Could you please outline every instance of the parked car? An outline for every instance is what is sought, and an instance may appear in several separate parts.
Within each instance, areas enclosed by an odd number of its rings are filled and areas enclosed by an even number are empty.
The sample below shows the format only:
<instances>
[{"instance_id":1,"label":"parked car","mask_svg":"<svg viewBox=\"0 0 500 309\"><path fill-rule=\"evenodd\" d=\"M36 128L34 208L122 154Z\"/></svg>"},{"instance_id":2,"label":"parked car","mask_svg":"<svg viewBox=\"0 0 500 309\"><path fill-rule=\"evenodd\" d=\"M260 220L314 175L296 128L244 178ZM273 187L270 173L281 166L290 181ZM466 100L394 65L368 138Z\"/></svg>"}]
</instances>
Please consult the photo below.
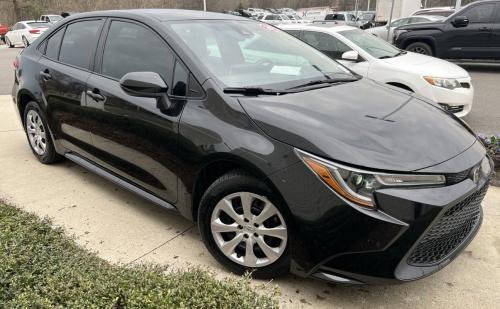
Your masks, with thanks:
<instances>
[{"instance_id":1,"label":"parked car","mask_svg":"<svg viewBox=\"0 0 500 309\"><path fill-rule=\"evenodd\" d=\"M5 34L9 31L9 27L8 24L4 24L0 23L0 41L6 42L5 41L5 37L4 39Z\"/></svg>"},{"instance_id":2,"label":"parked car","mask_svg":"<svg viewBox=\"0 0 500 309\"><path fill-rule=\"evenodd\" d=\"M276 28L248 19L229 15L196 11L162 10L127 10L84 13L69 17L53 26L19 55L12 94L34 156L44 164L54 163L63 156L166 208L174 210L198 224L204 243L217 260L239 275L250 270L254 277L267 278L291 271L299 275L346 283L399 282L413 280L432 274L452 261L473 239L481 224L482 214L480 204L486 192L491 174L491 164L481 143L465 124L433 103L418 96L359 76L317 50Z\"/></svg>"},{"instance_id":3,"label":"parked car","mask_svg":"<svg viewBox=\"0 0 500 309\"><path fill-rule=\"evenodd\" d=\"M422 15L418 16L414 16L397 19L391 22L390 26L388 25L367 29L368 32L380 38L392 43L394 40L394 31L397 27L414 24L426 22L434 22L444 20L444 17L440 16L433 16Z\"/></svg>"},{"instance_id":4,"label":"parked car","mask_svg":"<svg viewBox=\"0 0 500 309\"><path fill-rule=\"evenodd\" d=\"M39 36L49 28L50 24L46 22L38 21L30 20L32 21L22 21L15 24L10 31L6 33L5 37L5 41L8 46L12 48L16 45L23 45L26 47L33 43Z\"/></svg>"},{"instance_id":5,"label":"parked car","mask_svg":"<svg viewBox=\"0 0 500 309\"><path fill-rule=\"evenodd\" d=\"M374 27L375 27L375 12L366 12L362 14L356 19L356 26L361 29L368 29Z\"/></svg>"},{"instance_id":6,"label":"parked car","mask_svg":"<svg viewBox=\"0 0 500 309\"><path fill-rule=\"evenodd\" d=\"M258 19L259 20L266 23L274 25L286 23L292 23L290 19L283 14L266 14L259 16Z\"/></svg>"},{"instance_id":7,"label":"parked car","mask_svg":"<svg viewBox=\"0 0 500 309\"><path fill-rule=\"evenodd\" d=\"M346 12L339 12L335 13L331 13L326 15L324 21L330 21L341 22L344 24L349 25L356 26L356 17L354 14Z\"/></svg>"},{"instance_id":8,"label":"parked car","mask_svg":"<svg viewBox=\"0 0 500 309\"><path fill-rule=\"evenodd\" d=\"M434 7L432 8L427 8L421 9L413 13L412 16L425 15L430 15L447 17L454 13L455 11L454 7Z\"/></svg>"},{"instance_id":9,"label":"parked car","mask_svg":"<svg viewBox=\"0 0 500 309\"><path fill-rule=\"evenodd\" d=\"M362 30L346 26L339 26L335 27L321 26L284 25L279 27L321 51L333 59L337 60L356 73L384 84L395 86L417 94L440 104L443 108L459 117L465 117L472 109L474 91L469 74L460 67L447 61L419 54L403 51L380 39Z\"/></svg>"},{"instance_id":10,"label":"parked car","mask_svg":"<svg viewBox=\"0 0 500 309\"><path fill-rule=\"evenodd\" d=\"M443 21L430 23L425 23L403 26L395 30L395 45L402 49L446 59L489 59L500 60L500 10L500 1L497 0L493 1L483 1L475 2L466 6Z\"/></svg>"},{"instance_id":11,"label":"parked car","mask_svg":"<svg viewBox=\"0 0 500 309\"><path fill-rule=\"evenodd\" d=\"M300 16L292 14L293 15L287 15L291 22L293 23L306 24L311 23L311 21L304 19L303 20Z\"/></svg>"},{"instance_id":12,"label":"parked car","mask_svg":"<svg viewBox=\"0 0 500 309\"><path fill-rule=\"evenodd\" d=\"M60 15L41 15L39 19L41 21L43 21L49 23L55 23L63 19L64 18Z\"/></svg>"}]
</instances>

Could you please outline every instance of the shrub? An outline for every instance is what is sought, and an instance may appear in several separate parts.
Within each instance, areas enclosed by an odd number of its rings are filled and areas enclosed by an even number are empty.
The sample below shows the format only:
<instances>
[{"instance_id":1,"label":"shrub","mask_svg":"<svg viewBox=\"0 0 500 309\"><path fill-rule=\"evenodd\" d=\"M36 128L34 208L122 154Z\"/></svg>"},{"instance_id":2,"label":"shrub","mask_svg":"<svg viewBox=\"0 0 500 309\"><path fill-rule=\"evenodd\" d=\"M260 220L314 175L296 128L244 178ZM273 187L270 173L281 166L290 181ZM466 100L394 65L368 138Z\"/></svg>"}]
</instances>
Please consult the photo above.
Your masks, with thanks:
<instances>
[{"instance_id":1,"label":"shrub","mask_svg":"<svg viewBox=\"0 0 500 309\"><path fill-rule=\"evenodd\" d=\"M147 266L127 267L112 265L81 248L60 229L52 228L49 222L0 202L0 308L20 307L109 308L273 308L278 306L276 289L268 287L251 288L249 278L217 280L208 272L195 268L184 271L169 271L166 267L156 266Z\"/></svg>"},{"instance_id":2,"label":"shrub","mask_svg":"<svg viewBox=\"0 0 500 309\"><path fill-rule=\"evenodd\" d=\"M493 158L495 165L496 169L500 168L500 134L494 135L488 135L480 133L479 132L478 137L482 142L486 148L487 150L488 155L489 155Z\"/></svg>"}]
</instances>

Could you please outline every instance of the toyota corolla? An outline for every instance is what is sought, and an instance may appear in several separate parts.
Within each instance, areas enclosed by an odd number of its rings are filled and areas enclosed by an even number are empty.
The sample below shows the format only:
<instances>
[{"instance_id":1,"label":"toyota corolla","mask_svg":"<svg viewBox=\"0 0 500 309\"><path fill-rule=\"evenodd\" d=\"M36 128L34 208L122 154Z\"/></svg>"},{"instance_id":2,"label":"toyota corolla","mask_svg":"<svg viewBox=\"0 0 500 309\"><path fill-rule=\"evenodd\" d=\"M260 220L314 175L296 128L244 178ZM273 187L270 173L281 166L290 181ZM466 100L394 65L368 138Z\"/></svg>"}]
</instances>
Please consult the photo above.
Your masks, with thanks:
<instances>
[{"instance_id":1,"label":"toyota corolla","mask_svg":"<svg viewBox=\"0 0 500 309\"><path fill-rule=\"evenodd\" d=\"M34 155L41 163L52 164L65 157L163 207L174 210L197 223L206 247L219 262L238 274L253 270L254 277L269 278L288 272L343 283L369 283L414 280L431 274L449 263L468 245L480 227L482 217L481 202L486 192L492 168L484 148L464 123L435 104L413 94L360 77L315 49L273 26L234 16L194 11L162 10L132 10L84 13L72 16L54 25L16 59L13 98Z\"/></svg>"}]
</instances>

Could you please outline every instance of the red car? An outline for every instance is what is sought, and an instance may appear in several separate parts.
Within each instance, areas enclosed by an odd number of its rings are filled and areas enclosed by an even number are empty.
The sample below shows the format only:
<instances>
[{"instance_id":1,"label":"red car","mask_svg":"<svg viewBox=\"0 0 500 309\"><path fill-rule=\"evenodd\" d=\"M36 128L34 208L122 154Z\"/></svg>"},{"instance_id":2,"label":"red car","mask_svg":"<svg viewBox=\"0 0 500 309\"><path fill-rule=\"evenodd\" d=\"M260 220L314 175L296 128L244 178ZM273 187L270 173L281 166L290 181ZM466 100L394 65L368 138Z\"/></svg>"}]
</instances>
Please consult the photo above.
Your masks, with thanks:
<instances>
[{"instance_id":1,"label":"red car","mask_svg":"<svg viewBox=\"0 0 500 309\"><path fill-rule=\"evenodd\" d=\"M5 35L9 30L9 26L6 24L1 24L0 22L0 40L5 41L4 37Z\"/></svg>"}]
</instances>

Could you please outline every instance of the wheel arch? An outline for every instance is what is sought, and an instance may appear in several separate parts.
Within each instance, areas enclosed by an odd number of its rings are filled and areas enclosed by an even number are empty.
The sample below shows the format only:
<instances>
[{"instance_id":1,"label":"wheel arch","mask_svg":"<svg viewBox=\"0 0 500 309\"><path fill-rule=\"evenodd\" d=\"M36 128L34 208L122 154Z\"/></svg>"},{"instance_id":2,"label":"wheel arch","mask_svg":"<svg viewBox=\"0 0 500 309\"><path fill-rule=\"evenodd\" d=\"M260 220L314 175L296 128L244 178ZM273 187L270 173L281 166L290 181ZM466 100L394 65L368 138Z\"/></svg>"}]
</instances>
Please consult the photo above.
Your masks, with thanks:
<instances>
[{"instance_id":1,"label":"wheel arch","mask_svg":"<svg viewBox=\"0 0 500 309\"><path fill-rule=\"evenodd\" d=\"M25 122L24 115L24 113L25 109L28 103L32 101L39 103L31 92L25 89L20 89L17 94L17 101L16 99L18 111L22 122L24 127Z\"/></svg>"},{"instance_id":2,"label":"wheel arch","mask_svg":"<svg viewBox=\"0 0 500 309\"><path fill-rule=\"evenodd\" d=\"M283 202L285 201L277 188L272 182L266 174L253 164L238 156L230 153L224 153L215 155L207 159L196 175L191 192L191 216L194 222L196 221L200 202L203 195L211 184L221 176L233 170L242 170L262 181L272 190L278 195Z\"/></svg>"}]
</instances>

